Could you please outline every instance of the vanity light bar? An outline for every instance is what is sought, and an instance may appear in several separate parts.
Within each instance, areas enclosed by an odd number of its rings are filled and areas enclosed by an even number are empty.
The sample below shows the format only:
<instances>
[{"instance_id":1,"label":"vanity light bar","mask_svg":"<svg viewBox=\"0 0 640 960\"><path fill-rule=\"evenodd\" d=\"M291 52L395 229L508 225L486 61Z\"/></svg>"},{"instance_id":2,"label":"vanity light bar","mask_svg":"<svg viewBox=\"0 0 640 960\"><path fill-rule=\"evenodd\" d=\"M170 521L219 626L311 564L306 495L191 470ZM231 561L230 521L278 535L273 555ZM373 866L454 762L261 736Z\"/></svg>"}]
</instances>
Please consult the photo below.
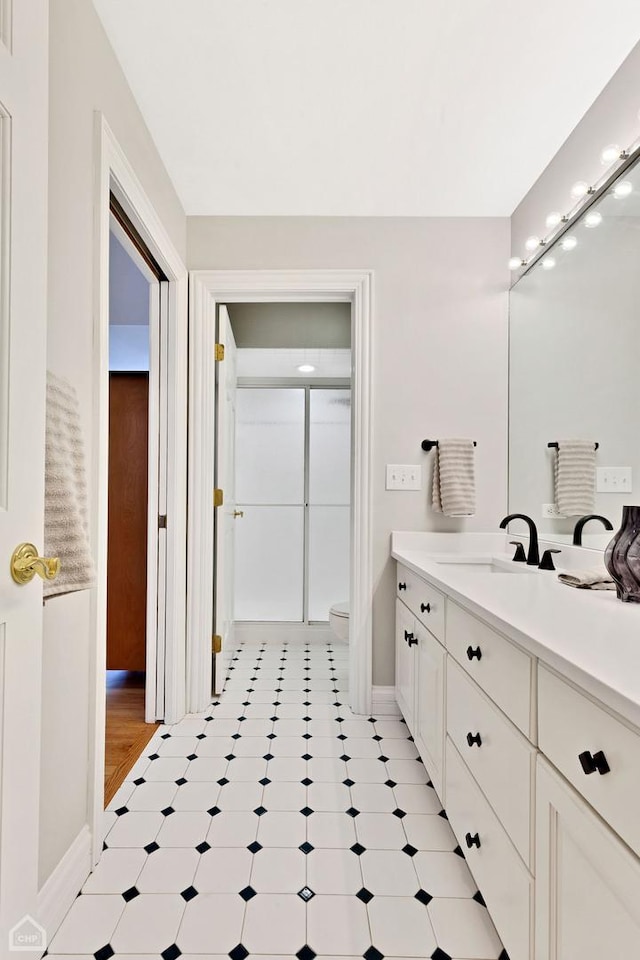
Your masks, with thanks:
<instances>
[{"instance_id":1,"label":"vanity light bar","mask_svg":"<svg viewBox=\"0 0 640 960\"><path fill-rule=\"evenodd\" d=\"M640 158L640 141L636 140L632 146L627 149L620 149L617 144L612 144L604 148L601 154L601 162L609 168L593 186L584 181L577 181L570 191L576 202L569 212L563 216L554 211L546 219L547 227L552 229L546 237L530 236L525 242L525 247L531 254L528 259L512 255L507 265L512 272L521 271L515 282L522 278L543 256L547 245L563 236L589 208L599 200L619 178L628 169ZM613 192L619 200L631 194L633 186L626 180ZM587 225L591 227L597 226L603 218L595 211L590 215L591 221ZM573 241L562 248L569 251L576 246L575 238L567 238ZM547 257L547 269L552 265Z\"/></svg>"}]
</instances>

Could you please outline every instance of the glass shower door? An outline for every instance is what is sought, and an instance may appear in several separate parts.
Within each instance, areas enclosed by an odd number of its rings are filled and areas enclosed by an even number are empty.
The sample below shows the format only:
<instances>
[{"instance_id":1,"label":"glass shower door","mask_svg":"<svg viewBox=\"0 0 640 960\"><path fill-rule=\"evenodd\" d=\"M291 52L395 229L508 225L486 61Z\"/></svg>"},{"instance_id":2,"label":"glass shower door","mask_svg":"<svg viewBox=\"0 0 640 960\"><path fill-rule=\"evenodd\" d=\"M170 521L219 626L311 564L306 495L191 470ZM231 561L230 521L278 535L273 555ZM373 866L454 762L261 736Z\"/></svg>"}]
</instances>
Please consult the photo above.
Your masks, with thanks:
<instances>
[{"instance_id":1,"label":"glass shower door","mask_svg":"<svg viewBox=\"0 0 640 960\"><path fill-rule=\"evenodd\" d=\"M347 389L312 388L309 393L308 527L307 620L327 622L331 605L349 600L351 435L351 391Z\"/></svg>"},{"instance_id":2,"label":"glass shower door","mask_svg":"<svg viewBox=\"0 0 640 960\"><path fill-rule=\"evenodd\" d=\"M236 527L235 572L235 619L241 621L302 621L304 616L305 412L305 390L281 388L242 388L237 393L236 428L236 508L244 513Z\"/></svg>"}]
</instances>

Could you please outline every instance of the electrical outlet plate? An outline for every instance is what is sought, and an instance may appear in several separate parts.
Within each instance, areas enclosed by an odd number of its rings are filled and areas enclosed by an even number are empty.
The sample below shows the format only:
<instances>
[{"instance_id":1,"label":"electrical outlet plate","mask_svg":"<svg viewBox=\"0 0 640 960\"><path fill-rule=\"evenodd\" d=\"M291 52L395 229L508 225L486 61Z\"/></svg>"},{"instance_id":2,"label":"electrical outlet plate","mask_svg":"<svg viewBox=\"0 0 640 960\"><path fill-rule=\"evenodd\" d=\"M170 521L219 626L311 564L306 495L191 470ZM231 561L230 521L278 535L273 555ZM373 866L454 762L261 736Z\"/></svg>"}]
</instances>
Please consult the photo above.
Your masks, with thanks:
<instances>
[{"instance_id":1,"label":"electrical outlet plate","mask_svg":"<svg viewBox=\"0 0 640 960\"><path fill-rule=\"evenodd\" d=\"M386 490L407 490L416 491L422 489L422 469L421 465L410 465L388 464L386 467Z\"/></svg>"},{"instance_id":2,"label":"electrical outlet plate","mask_svg":"<svg viewBox=\"0 0 640 960\"><path fill-rule=\"evenodd\" d=\"M553 503L545 503L547 504L542 504L541 513L542 518L551 519L563 519L564 515L561 514L558 509L557 504Z\"/></svg>"}]
</instances>

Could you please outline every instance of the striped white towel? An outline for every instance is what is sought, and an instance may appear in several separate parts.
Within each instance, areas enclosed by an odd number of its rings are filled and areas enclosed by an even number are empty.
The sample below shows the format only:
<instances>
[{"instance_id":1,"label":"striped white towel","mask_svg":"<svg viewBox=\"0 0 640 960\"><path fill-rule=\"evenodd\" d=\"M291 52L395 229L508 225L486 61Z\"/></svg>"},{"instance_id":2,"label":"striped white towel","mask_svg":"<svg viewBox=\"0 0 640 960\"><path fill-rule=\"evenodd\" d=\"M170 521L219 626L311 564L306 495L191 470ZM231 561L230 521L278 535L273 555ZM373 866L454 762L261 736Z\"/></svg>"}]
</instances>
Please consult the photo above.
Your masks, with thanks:
<instances>
[{"instance_id":1,"label":"striped white towel","mask_svg":"<svg viewBox=\"0 0 640 960\"><path fill-rule=\"evenodd\" d=\"M434 511L451 517L474 516L476 507L475 494L475 468L474 464L475 454L473 440L460 438L440 439L435 453L432 492L432 506Z\"/></svg>"},{"instance_id":2,"label":"striped white towel","mask_svg":"<svg viewBox=\"0 0 640 960\"><path fill-rule=\"evenodd\" d=\"M566 517L585 515L594 511L595 501L596 457L595 440L566 439L559 441L555 466L555 498L559 513Z\"/></svg>"},{"instance_id":3,"label":"striped white towel","mask_svg":"<svg viewBox=\"0 0 640 960\"><path fill-rule=\"evenodd\" d=\"M66 381L48 372L47 380L44 546L45 555L60 558L60 571L57 578L44 584L44 597L50 597L90 588L94 582L95 574L89 543L87 517L87 486L85 468L85 457L81 432L78 402L75 389Z\"/></svg>"}]
</instances>

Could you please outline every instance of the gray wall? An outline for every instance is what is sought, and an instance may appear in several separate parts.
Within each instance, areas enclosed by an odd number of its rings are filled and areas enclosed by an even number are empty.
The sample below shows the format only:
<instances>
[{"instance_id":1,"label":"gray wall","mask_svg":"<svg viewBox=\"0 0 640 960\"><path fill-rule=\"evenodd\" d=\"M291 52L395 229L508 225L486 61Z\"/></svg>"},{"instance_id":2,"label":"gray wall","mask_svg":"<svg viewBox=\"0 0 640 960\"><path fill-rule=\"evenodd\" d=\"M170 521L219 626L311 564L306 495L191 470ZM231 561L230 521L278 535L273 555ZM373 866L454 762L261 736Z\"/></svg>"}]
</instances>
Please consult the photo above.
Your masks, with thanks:
<instances>
[{"instance_id":1,"label":"gray wall","mask_svg":"<svg viewBox=\"0 0 640 960\"><path fill-rule=\"evenodd\" d=\"M260 348L349 348L351 337L350 305L342 303L284 303L280 304L239 303L227 305L237 347Z\"/></svg>"},{"instance_id":2,"label":"gray wall","mask_svg":"<svg viewBox=\"0 0 640 960\"><path fill-rule=\"evenodd\" d=\"M88 0L51 0L50 47L49 315L48 324L48 368L69 380L79 393L90 472L96 463L91 434L94 397L93 362L94 320L94 180L96 166L94 112L101 109L180 253L186 252L186 218L92 5ZM95 639L91 631L89 591L49 600L44 610L43 710L39 880L44 883L88 820L87 775L88 770L89 658Z\"/></svg>"},{"instance_id":3,"label":"gray wall","mask_svg":"<svg viewBox=\"0 0 640 960\"><path fill-rule=\"evenodd\" d=\"M529 235L545 236L548 232L545 223L546 216L550 211L568 212L573 202L570 195L571 185L580 179L592 183L601 177L604 170L600 162L600 153L607 144L616 143L625 148L635 141L640 132L638 113L640 106L640 43L630 54L513 213L512 220L512 251L514 255L525 256L524 242Z\"/></svg>"},{"instance_id":4,"label":"gray wall","mask_svg":"<svg viewBox=\"0 0 640 960\"><path fill-rule=\"evenodd\" d=\"M389 556L391 530L495 530L506 508L507 388L507 306L509 221L505 219L339 218L188 218L188 264L190 269L333 268L375 270L373 350L374 416L373 447L374 557L374 683L384 685L394 682L394 565ZM432 457L421 452L420 443L425 437L470 436L477 441L478 510L475 519L455 520L434 515L428 507ZM422 463L430 474L423 490L415 493L385 491L385 464L390 463Z\"/></svg>"}]
</instances>

